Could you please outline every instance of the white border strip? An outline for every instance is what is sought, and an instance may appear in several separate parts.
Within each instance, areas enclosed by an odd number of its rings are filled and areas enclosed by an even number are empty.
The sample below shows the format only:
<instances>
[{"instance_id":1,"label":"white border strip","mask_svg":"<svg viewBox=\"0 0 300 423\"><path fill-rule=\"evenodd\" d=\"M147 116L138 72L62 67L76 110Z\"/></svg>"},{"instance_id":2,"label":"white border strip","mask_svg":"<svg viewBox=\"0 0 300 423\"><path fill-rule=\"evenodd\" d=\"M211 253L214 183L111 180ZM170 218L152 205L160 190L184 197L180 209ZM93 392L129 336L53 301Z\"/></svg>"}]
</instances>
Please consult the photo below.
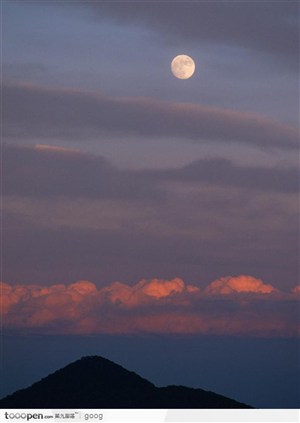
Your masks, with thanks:
<instances>
[{"instance_id":1,"label":"white border strip","mask_svg":"<svg viewBox=\"0 0 300 423\"><path fill-rule=\"evenodd\" d=\"M268 422L272 423L281 422L285 423L292 422L296 423L300 421L300 409L252 409L247 410L239 409L71 409L4 409L0 411L0 420L2 423L17 422L22 423L29 422L33 423L42 420L46 423L51 422L60 423L83 422L91 422L136 423L155 423L172 422L181 423L196 422L207 423L230 422L234 423L251 422L261 423Z\"/></svg>"}]
</instances>

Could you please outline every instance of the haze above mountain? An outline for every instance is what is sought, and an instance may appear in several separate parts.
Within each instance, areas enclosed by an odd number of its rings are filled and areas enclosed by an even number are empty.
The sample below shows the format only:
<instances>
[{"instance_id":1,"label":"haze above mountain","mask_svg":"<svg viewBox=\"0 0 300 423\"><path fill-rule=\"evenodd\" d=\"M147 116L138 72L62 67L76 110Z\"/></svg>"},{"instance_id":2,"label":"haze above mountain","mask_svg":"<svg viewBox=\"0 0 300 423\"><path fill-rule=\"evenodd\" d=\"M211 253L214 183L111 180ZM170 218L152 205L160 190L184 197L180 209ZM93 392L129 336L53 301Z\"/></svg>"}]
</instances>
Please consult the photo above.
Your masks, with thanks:
<instances>
[{"instance_id":1,"label":"haze above mountain","mask_svg":"<svg viewBox=\"0 0 300 423\"><path fill-rule=\"evenodd\" d=\"M98 356L88 356L74 362L46 377L29 387L18 391L0 400L0 407L13 408L251 408L250 406L240 403L234 400L212 392L180 386L157 387L149 381L109 360Z\"/></svg>"}]
</instances>

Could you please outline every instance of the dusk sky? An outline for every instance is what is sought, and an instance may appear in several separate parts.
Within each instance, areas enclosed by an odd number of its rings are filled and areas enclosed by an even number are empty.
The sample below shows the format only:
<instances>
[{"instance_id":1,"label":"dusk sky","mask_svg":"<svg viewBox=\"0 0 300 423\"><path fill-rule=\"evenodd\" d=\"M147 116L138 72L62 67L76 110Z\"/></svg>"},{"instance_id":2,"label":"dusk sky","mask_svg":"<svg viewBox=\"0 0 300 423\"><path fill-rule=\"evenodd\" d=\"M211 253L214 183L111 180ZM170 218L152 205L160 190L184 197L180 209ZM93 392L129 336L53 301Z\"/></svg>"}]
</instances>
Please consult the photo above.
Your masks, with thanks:
<instances>
[{"instance_id":1,"label":"dusk sky","mask_svg":"<svg viewBox=\"0 0 300 423\"><path fill-rule=\"evenodd\" d=\"M260 407L299 407L299 358L299 163L299 1L293 1L12 1L2 1L3 189L3 266L1 287L7 386L3 385L3 395L34 381L68 361L75 353L101 353L151 377L166 360L160 345L173 354L172 366L177 369L181 354L185 358L186 371L175 382L215 390ZM224 381L231 352L240 351L238 364L251 362L258 376L249 383L248 390L258 385L261 376L264 389L270 389L269 398L248 394L245 379L229 387ZM210 358L208 345L217 350L223 347L228 357L221 373L222 354L212 354L211 359L218 363L215 385L203 370L203 382L188 377L192 366L200 366ZM185 80L176 79L170 69L171 60L178 54L190 55L196 63L195 75ZM25 375L21 368L29 354L29 343L38 358ZM157 383L172 383L165 363L165 372ZM279 374L276 385L269 365L272 361ZM20 368L20 381L11 372L18 361ZM50 360L52 346L58 353L55 363ZM63 338L67 348L62 352L57 346ZM153 362L149 365L149 350L153 346ZM189 363L188 351L193 343L193 352ZM38 356L48 345L48 353Z\"/></svg>"}]
</instances>

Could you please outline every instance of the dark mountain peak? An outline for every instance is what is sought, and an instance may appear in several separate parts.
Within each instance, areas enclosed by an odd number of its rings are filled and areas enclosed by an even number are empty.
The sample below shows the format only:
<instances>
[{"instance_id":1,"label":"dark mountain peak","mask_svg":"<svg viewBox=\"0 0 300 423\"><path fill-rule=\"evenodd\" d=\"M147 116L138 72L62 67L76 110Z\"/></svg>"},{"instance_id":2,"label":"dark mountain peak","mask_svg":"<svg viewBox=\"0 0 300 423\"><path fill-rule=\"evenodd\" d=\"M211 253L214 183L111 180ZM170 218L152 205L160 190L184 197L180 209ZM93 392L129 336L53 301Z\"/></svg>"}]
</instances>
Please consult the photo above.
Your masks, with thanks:
<instances>
[{"instance_id":1,"label":"dark mountain peak","mask_svg":"<svg viewBox=\"0 0 300 423\"><path fill-rule=\"evenodd\" d=\"M65 367L48 376L47 379L61 377L69 381L74 380L74 383L79 380L87 386L96 388L105 383L107 387L113 386L117 381L119 389L123 386L129 388L135 386L151 389L155 386L145 379L144 379L135 373L124 368L108 359L98 356L85 356L80 359L71 363Z\"/></svg>"},{"instance_id":2,"label":"dark mountain peak","mask_svg":"<svg viewBox=\"0 0 300 423\"><path fill-rule=\"evenodd\" d=\"M16 392L0 400L0 407L5 408L107 408L250 408L245 405L225 397L199 389L193 389L181 386L170 386L163 388L158 388L150 382L140 376L105 358L98 356L86 356L53 373L27 388Z\"/></svg>"}]
</instances>

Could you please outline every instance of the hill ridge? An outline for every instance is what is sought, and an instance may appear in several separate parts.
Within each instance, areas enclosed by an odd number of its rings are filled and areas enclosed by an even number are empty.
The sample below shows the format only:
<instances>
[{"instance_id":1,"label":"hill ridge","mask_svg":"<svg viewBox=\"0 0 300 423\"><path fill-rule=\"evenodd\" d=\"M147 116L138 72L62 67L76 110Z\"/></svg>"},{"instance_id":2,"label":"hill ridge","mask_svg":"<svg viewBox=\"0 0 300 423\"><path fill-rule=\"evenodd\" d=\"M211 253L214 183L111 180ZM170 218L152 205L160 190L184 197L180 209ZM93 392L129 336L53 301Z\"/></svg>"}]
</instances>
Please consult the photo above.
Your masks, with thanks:
<instances>
[{"instance_id":1,"label":"hill ridge","mask_svg":"<svg viewBox=\"0 0 300 423\"><path fill-rule=\"evenodd\" d=\"M198 388L191 388L179 385L172 385L164 387L157 387L152 383L137 374L106 358L94 355L96 356L85 356L57 370L26 388L17 391L0 400L0 407L13 408L145 408L253 408L247 405L218 394Z\"/></svg>"}]
</instances>

